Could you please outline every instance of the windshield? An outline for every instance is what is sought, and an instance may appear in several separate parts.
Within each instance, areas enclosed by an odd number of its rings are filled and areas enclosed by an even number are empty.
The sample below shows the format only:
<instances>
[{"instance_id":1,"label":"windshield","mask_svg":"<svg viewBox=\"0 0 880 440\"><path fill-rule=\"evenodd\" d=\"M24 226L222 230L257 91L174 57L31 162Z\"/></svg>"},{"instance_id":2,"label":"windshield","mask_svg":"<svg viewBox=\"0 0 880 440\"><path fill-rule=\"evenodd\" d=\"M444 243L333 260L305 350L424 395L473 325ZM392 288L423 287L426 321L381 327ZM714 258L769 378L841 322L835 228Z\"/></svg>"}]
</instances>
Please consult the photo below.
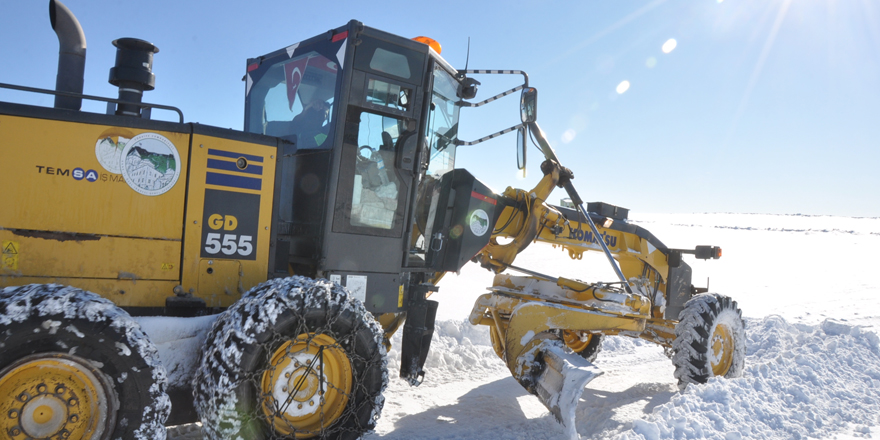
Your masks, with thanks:
<instances>
[{"instance_id":1,"label":"windshield","mask_svg":"<svg viewBox=\"0 0 880 440\"><path fill-rule=\"evenodd\" d=\"M439 66L435 66L433 75L434 79L431 107L427 130L427 136L430 148L430 154L427 174L436 178L453 168L455 155L455 141L457 140L459 112L460 108L457 104L457 96L458 82L447 72Z\"/></svg>"}]
</instances>

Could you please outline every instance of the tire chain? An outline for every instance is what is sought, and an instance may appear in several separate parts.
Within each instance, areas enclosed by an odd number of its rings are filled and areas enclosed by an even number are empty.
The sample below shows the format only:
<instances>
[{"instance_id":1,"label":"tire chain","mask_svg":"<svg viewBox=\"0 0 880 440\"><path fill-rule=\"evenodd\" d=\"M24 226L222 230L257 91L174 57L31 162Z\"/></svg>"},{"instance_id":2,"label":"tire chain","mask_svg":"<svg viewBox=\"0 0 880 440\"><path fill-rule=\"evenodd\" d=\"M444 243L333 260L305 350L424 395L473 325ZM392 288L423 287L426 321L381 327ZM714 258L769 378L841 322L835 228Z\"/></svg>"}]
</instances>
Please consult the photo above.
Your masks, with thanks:
<instances>
[{"instance_id":1,"label":"tire chain","mask_svg":"<svg viewBox=\"0 0 880 440\"><path fill-rule=\"evenodd\" d=\"M371 392L366 385L369 373L377 367L386 375L382 352L367 358L360 355L355 351L356 335L365 330L371 334L375 332L365 320L356 317L352 320L354 325L343 333L333 330L339 317L347 314L356 315L362 313L370 315L362 306L350 307L347 291L342 290L336 298L326 297L314 302L313 298L293 297L282 300L287 306L287 312L293 315L291 322L296 322L295 326L285 328L281 333L273 326L268 326L258 339L264 340L255 344L261 347L259 351L264 358L260 360L261 367L240 377L240 383L246 383L257 396L255 404L249 413L242 414L245 424L252 424L255 420L262 426L267 438L292 438L296 435L308 435L322 439L354 439L374 428L380 414L381 401L378 406L379 411L373 411L376 391ZM310 343L319 333L333 338L337 342L331 346L342 350L348 358L354 375L351 392L346 393L348 400L345 408L330 427L321 431L298 430L289 422L286 427L290 434L285 435L273 426L273 418L277 423L286 419L273 416L282 412L278 405L272 415L266 415L263 410L263 401L271 396L262 394L262 377L265 372L274 370L275 366L270 365L273 354L284 344L303 334L309 335L306 340ZM363 426L358 415L365 409L371 412L367 426ZM310 321L316 321L316 310L324 313L321 325L309 327ZM325 381L325 387L331 386L342 394L343 390ZM258 293L252 290L243 300ZM246 320L251 316L239 316ZM234 339L240 339L242 335L236 335ZM275 295L285 295L276 291ZM323 404L321 410L323 423ZM379 391L380 397L384 386Z\"/></svg>"},{"instance_id":2,"label":"tire chain","mask_svg":"<svg viewBox=\"0 0 880 440\"><path fill-rule=\"evenodd\" d=\"M311 334L305 341L310 345L313 338L320 333L331 337L338 342L326 348L337 348L344 351L352 365L362 365L356 373L360 373L360 377L353 378L352 389L347 395L349 403L354 402L359 391L364 395L369 395L369 391L365 386L365 373L371 366L382 363L379 361L372 361L356 354L353 349L348 349L344 347L353 347L353 335L358 333L362 327L361 322L346 335L339 335L331 329L338 315L328 311L326 324L318 328L310 329L304 324L305 320L301 315L296 330L288 334L283 334L273 330L270 338L263 345L263 352L267 354L266 364L270 363L269 359L278 347L291 340L289 335ZM320 432L297 430L294 425L287 423L287 429L294 434L314 435L321 439L334 438L341 432L346 431L359 434L366 429L331 429ZM276 432L271 417L266 415L262 409L262 402L267 396L261 396L260 403L248 417L252 420L259 420L269 428L270 439L282 434ZM275 365L268 368L261 369L247 375L244 381L250 382L254 390L261 390L262 375L267 371L274 371ZM344 421L350 418L356 420L358 411L369 402L363 401L357 406L348 404L337 420ZM333 383L325 382L325 387L331 387L335 389L341 394L347 394ZM322 422L324 417L323 403L321 409ZM281 409L276 405L276 414L281 413ZM290 345L287 349L288 354L292 354ZM296 390L291 390L292 395Z\"/></svg>"}]
</instances>

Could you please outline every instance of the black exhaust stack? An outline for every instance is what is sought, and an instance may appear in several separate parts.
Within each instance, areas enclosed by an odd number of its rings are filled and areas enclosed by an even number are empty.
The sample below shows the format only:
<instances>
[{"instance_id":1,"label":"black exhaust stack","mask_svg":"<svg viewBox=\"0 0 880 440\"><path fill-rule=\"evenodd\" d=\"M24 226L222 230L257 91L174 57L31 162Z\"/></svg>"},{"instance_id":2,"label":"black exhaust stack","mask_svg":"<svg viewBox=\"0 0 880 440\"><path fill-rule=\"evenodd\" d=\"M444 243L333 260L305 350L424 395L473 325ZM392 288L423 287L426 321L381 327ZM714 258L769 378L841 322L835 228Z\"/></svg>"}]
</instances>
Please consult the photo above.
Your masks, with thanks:
<instances>
[{"instance_id":1,"label":"black exhaust stack","mask_svg":"<svg viewBox=\"0 0 880 440\"><path fill-rule=\"evenodd\" d=\"M54 0L50 0L49 5L50 20L52 28L56 33L59 40L59 57L56 81L56 91L82 94L86 49L86 42L84 34L79 22L70 10L60 2ZM54 107L74 110L81 110L82 98L56 95Z\"/></svg>"},{"instance_id":2,"label":"black exhaust stack","mask_svg":"<svg viewBox=\"0 0 880 440\"><path fill-rule=\"evenodd\" d=\"M109 82L113 85L119 87L119 100L132 103L130 104L121 104L117 106L116 115L142 117L141 106L143 92L153 90L155 86L155 76L152 72L153 54L158 53L159 49L155 45L143 40L132 38L123 38L112 41L117 48L115 67L110 69Z\"/></svg>"}]
</instances>

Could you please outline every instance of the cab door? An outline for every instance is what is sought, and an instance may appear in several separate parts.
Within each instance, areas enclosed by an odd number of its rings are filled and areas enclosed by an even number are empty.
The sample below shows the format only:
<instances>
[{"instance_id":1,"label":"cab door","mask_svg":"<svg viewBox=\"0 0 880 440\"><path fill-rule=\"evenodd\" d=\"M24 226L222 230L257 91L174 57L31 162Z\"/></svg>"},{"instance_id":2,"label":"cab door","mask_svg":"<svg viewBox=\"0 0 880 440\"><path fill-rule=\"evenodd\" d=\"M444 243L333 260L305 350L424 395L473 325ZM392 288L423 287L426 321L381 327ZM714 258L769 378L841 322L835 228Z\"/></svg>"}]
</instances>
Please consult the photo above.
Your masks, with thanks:
<instances>
[{"instance_id":1,"label":"cab door","mask_svg":"<svg viewBox=\"0 0 880 440\"><path fill-rule=\"evenodd\" d=\"M416 182L415 163L413 157L418 141L427 65L426 45L405 40L392 42L371 36L369 27L360 35L361 43L356 45L344 118L335 200L331 205L332 226L324 245L322 266L327 277L344 285L373 312L393 312L402 308L402 271L407 252L407 232L411 224L410 206Z\"/></svg>"}]
</instances>

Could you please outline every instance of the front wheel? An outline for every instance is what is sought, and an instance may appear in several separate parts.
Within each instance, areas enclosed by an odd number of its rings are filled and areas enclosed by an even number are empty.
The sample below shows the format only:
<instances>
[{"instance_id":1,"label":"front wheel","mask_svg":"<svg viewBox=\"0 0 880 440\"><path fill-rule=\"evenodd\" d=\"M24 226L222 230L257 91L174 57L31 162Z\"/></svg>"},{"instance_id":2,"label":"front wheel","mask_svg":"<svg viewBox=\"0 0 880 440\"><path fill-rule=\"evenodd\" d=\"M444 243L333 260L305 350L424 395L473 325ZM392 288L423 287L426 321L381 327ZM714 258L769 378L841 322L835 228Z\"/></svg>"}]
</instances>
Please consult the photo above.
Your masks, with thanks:
<instances>
[{"instance_id":1,"label":"front wheel","mask_svg":"<svg viewBox=\"0 0 880 440\"><path fill-rule=\"evenodd\" d=\"M679 382L679 388L683 390L689 383L706 383L709 378L717 376L732 378L741 376L744 368L746 337L744 324L737 303L728 297L709 293L703 293L695 296L686 302L675 330L676 337L673 343L673 362L676 368L674 373Z\"/></svg>"},{"instance_id":2,"label":"front wheel","mask_svg":"<svg viewBox=\"0 0 880 440\"><path fill-rule=\"evenodd\" d=\"M256 287L218 319L208 338L194 384L195 405L203 424L206 438L212 440L241 438L254 439L278 439L311 438L353 439L374 428L384 402L382 394L388 380L382 329L369 312L338 285L302 277L271 280Z\"/></svg>"}]
</instances>

